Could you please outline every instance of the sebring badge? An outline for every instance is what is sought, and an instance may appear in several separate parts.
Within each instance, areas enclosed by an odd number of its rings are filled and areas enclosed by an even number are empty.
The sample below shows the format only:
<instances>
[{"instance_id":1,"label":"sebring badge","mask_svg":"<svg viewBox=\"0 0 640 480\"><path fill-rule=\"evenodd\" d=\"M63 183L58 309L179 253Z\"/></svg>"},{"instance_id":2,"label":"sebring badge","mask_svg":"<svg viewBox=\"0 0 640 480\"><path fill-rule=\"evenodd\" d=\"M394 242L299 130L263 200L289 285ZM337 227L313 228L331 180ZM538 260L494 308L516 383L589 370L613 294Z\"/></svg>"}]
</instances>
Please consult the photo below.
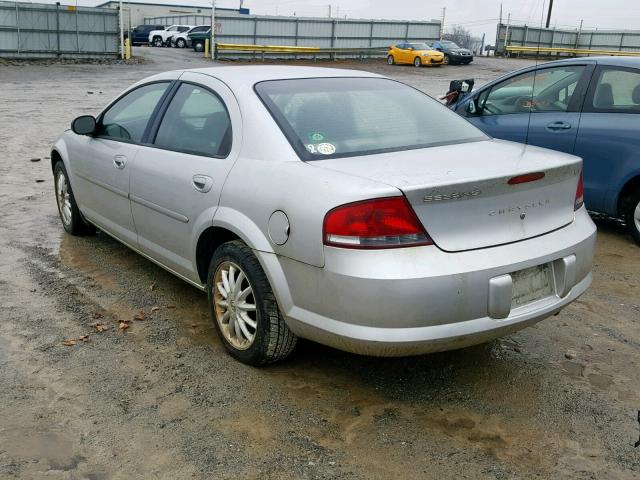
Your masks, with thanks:
<instances>
[{"instance_id":1,"label":"sebring badge","mask_svg":"<svg viewBox=\"0 0 640 480\"><path fill-rule=\"evenodd\" d=\"M464 192L455 192L440 194L424 195L423 201L427 203L432 202L448 200L455 200L475 197L483 193L478 189L473 189L475 190Z\"/></svg>"}]
</instances>

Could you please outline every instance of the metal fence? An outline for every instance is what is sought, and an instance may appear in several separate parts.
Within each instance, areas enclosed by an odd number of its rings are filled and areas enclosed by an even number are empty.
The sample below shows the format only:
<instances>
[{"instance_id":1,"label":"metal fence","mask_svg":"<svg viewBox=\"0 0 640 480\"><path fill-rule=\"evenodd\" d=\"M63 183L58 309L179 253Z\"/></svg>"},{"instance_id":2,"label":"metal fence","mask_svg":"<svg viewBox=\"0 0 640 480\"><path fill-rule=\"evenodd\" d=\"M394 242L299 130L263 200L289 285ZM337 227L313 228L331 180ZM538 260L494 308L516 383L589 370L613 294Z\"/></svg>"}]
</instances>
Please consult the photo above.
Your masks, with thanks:
<instances>
[{"instance_id":1,"label":"metal fence","mask_svg":"<svg viewBox=\"0 0 640 480\"><path fill-rule=\"evenodd\" d=\"M640 51L640 31L622 30L617 31L601 30L560 29L533 27L525 25L513 25L499 24L497 28L497 43L496 55L504 54L506 45L512 45L532 47L571 48L571 49L625 51L635 52Z\"/></svg>"},{"instance_id":2,"label":"metal fence","mask_svg":"<svg viewBox=\"0 0 640 480\"><path fill-rule=\"evenodd\" d=\"M63 6L58 4L42 4L0 1L0 57L11 58L92 57L117 56L119 52L119 12L110 9L86 7Z\"/></svg>"},{"instance_id":3,"label":"metal fence","mask_svg":"<svg viewBox=\"0 0 640 480\"><path fill-rule=\"evenodd\" d=\"M233 16L216 14L216 41L221 43L263 45L302 46L325 48L341 48L386 47L398 41L412 41L431 42L440 38L440 21L417 22L413 21L391 21L367 19L349 19L245 15ZM210 25L211 17L204 15L184 15L145 18L145 23L169 25L176 24ZM277 55L276 52L267 55Z\"/></svg>"}]
</instances>

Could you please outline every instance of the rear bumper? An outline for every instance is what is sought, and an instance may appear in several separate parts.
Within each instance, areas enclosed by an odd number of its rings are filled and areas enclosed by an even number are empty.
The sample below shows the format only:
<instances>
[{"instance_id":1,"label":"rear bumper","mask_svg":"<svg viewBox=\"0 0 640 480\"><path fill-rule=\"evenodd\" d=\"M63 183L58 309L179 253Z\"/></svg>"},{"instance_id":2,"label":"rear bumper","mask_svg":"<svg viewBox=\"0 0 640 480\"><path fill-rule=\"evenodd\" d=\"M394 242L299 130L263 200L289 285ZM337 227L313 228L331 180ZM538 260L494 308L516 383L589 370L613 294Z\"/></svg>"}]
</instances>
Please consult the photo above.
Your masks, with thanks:
<instances>
[{"instance_id":1,"label":"rear bumper","mask_svg":"<svg viewBox=\"0 0 640 480\"><path fill-rule=\"evenodd\" d=\"M507 245L466 252L446 253L433 246L386 250L353 250L325 247L325 268L319 268L271 254L257 252L269 277L280 306L291 329L299 336L355 353L383 356L411 355L458 348L484 342L526 327L558 312L584 292L591 283L591 267L597 230L583 207L576 214L575 221L566 227L539 237ZM511 291L492 290L493 279L519 270L551 262L554 268L555 294L510 311ZM498 303L507 303L507 312L496 310L496 294ZM562 269L568 264L572 265L566 272Z\"/></svg>"}]
</instances>

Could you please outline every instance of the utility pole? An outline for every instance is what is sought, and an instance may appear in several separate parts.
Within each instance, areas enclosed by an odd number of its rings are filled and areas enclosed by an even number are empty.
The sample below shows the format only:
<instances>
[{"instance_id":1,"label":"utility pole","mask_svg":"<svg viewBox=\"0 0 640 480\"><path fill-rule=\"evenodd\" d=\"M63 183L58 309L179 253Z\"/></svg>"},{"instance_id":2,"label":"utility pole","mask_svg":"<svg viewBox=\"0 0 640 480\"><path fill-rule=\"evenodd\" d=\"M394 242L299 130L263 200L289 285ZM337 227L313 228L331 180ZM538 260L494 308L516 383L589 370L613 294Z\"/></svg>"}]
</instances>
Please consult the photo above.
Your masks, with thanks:
<instances>
[{"instance_id":1,"label":"utility pole","mask_svg":"<svg viewBox=\"0 0 640 480\"><path fill-rule=\"evenodd\" d=\"M123 9L123 1L121 0L119 2L119 10L120 16L119 21L120 25L120 41L121 59L125 60L124 37L124 28L123 21L124 23L123 14L124 16Z\"/></svg>"},{"instance_id":2,"label":"utility pole","mask_svg":"<svg viewBox=\"0 0 640 480\"><path fill-rule=\"evenodd\" d=\"M507 19L506 29L505 33L504 46L504 51L506 57L508 52L507 53L506 49L508 42L509 31L510 23L510 18L511 14L509 12Z\"/></svg>"},{"instance_id":3,"label":"utility pole","mask_svg":"<svg viewBox=\"0 0 640 480\"><path fill-rule=\"evenodd\" d=\"M581 19L580 26L577 33L576 38L575 44L574 48L577 49L579 44L580 37L583 25L583 19Z\"/></svg>"},{"instance_id":4,"label":"utility pole","mask_svg":"<svg viewBox=\"0 0 640 480\"><path fill-rule=\"evenodd\" d=\"M483 56L485 40L485 33L483 33L482 37L480 50L479 52L479 56Z\"/></svg>"},{"instance_id":5,"label":"utility pole","mask_svg":"<svg viewBox=\"0 0 640 480\"><path fill-rule=\"evenodd\" d=\"M331 18L332 16L332 7L330 3L328 6L328 17Z\"/></svg>"},{"instance_id":6,"label":"utility pole","mask_svg":"<svg viewBox=\"0 0 640 480\"><path fill-rule=\"evenodd\" d=\"M551 17L553 4L553 0L549 0L548 14L547 17L546 24L546 28L549 28L550 24Z\"/></svg>"},{"instance_id":7,"label":"utility pole","mask_svg":"<svg viewBox=\"0 0 640 480\"><path fill-rule=\"evenodd\" d=\"M215 60L215 0L211 0L211 36L210 40L211 58L213 60Z\"/></svg>"},{"instance_id":8,"label":"utility pole","mask_svg":"<svg viewBox=\"0 0 640 480\"><path fill-rule=\"evenodd\" d=\"M440 40L442 40L443 39L445 24L446 11L446 7L443 7L442 10L442 15L440 33Z\"/></svg>"}]
</instances>

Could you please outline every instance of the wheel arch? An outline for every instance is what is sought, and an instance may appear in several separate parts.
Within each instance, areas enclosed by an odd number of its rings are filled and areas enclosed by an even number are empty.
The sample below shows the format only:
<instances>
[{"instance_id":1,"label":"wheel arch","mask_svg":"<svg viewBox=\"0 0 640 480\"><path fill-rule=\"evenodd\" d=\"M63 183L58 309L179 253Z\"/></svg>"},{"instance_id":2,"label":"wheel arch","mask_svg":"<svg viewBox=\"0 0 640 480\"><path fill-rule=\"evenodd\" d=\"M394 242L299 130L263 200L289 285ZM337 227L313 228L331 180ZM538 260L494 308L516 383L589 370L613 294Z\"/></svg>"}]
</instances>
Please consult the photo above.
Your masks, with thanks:
<instances>
[{"instance_id":1,"label":"wheel arch","mask_svg":"<svg viewBox=\"0 0 640 480\"><path fill-rule=\"evenodd\" d=\"M618 215L623 215L624 204L625 200L632 192L636 191L640 191L640 172L635 172L633 176L625 182L618 195L617 202L617 211Z\"/></svg>"}]
</instances>

